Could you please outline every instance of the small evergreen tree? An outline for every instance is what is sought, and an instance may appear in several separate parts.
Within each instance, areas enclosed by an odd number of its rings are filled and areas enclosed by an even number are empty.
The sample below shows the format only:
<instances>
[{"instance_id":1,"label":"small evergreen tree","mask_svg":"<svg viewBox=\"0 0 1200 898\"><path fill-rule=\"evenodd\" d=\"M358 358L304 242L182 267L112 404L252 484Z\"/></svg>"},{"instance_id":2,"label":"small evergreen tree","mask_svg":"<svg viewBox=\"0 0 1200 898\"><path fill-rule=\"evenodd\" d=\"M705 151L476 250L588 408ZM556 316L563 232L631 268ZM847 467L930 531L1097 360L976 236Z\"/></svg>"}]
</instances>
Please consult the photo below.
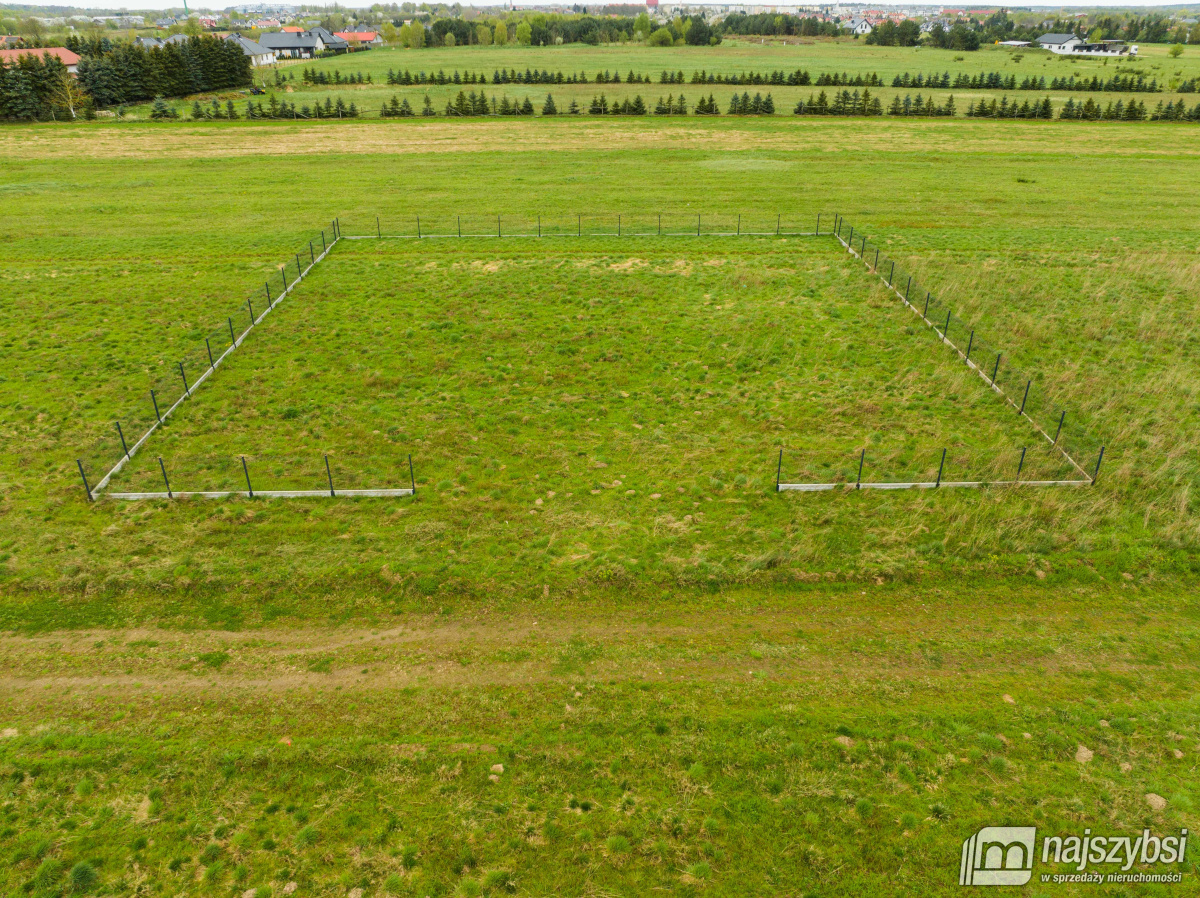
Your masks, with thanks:
<instances>
[{"instance_id":1,"label":"small evergreen tree","mask_svg":"<svg viewBox=\"0 0 1200 898\"><path fill-rule=\"evenodd\" d=\"M552 95L548 93L542 108L542 115L545 116L558 114Z\"/></svg>"}]
</instances>

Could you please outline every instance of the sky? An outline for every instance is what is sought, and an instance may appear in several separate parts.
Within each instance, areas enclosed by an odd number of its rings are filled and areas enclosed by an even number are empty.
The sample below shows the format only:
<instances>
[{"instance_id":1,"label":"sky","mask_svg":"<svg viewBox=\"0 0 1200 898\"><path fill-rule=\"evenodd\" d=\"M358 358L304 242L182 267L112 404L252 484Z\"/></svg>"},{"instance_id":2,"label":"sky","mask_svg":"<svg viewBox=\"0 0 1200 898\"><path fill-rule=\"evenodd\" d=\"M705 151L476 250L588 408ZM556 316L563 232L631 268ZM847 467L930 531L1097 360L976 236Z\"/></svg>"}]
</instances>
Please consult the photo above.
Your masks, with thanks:
<instances>
[{"instance_id":1,"label":"sky","mask_svg":"<svg viewBox=\"0 0 1200 898\"><path fill-rule=\"evenodd\" d=\"M116 14L124 9L148 9L153 10L182 9L182 0L136 0L132 2L112 9L112 13ZM1085 6L1081 4L1077 8L1113 7L1118 8L1145 7L1161 6L1161 3L1145 2L1118 2L1118 0L1100 0ZM189 0L188 7L192 10L210 10L219 11L230 5L231 0L220 0L216 2L198 0L194 3ZM338 6L356 8L367 8L379 0L339 0ZM501 6L500 0L480 0L476 3L469 0L460 0L463 6ZM1064 10L1074 8L1069 6L1033 6L1034 10L1043 10L1051 15L1061 9ZM724 5L731 0L687 0L698 5ZM588 6L587 0L561 0L566 6L575 1ZM880 8L899 5L894 4L879 3L872 5ZM256 0L232 0L233 3L254 2ZM538 5L535 3L523 4L518 0L515 4L519 7L525 5ZM636 0L613 0L613 2L636 2ZM1200 0L1198 1L1192 9L1200 10ZM787 5L787 0L780 0L779 5ZM952 5L944 0L942 5ZM918 4L921 0L914 0ZM0 10L0 15L5 14ZM596 2L596 6L602 5Z\"/></svg>"}]
</instances>

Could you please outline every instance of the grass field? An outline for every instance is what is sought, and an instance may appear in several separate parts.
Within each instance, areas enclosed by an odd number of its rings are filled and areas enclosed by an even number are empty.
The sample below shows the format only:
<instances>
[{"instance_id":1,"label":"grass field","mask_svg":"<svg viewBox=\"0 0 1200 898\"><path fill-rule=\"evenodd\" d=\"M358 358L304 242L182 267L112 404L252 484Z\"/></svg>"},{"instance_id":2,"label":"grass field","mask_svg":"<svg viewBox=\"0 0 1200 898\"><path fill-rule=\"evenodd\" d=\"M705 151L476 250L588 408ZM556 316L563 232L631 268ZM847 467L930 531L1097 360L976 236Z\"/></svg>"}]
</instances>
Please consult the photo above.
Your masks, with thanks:
<instances>
[{"instance_id":1,"label":"grass field","mask_svg":"<svg viewBox=\"0 0 1200 898\"><path fill-rule=\"evenodd\" d=\"M720 121L516 121L310 124L22 126L0 130L5 327L0 388L0 852L5 893L286 894L343 895L616 894L893 895L954 893L962 841L985 825L1037 825L1041 834L1175 832L1196 827L1196 572L1198 189L1196 143L1185 126L967 122ZM1071 420L1109 448L1099 483L1083 489L777 495L772 491L777 448L833 462L863 445L898 467L922 465L924 446L987 454L1024 445L1029 431L857 262L829 238L635 238L343 241L259 327L135 460L126 482L152 484L156 456L219 483L243 453L257 478L309 477L325 452L395 466L414 453L416 499L86 503L74 459L114 435L113 420L145 410L148 388L336 216L348 235L416 217L629 215L638 210L805 220L838 210L1070 404ZM1040 885L1036 876L1022 894L1096 894L1092 885ZM1189 854L1182 885L1146 886L1139 894L1186 894L1197 874Z\"/></svg>"},{"instance_id":2,"label":"grass field","mask_svg":"<svg viewBox=\"0 0 1200 898\"><path fill-rule=\"evenodd\" d=\"M815 81L819 73L879 74L885 87L870 90L887 107L894 96L934 96L940 105L952 93L961 117L970 103L1004 96L1021 101L1050 97L1056 111L1070 98L1082 103L1089 96L1104 104L1134 95L1053 90L1033 91L962 90L891 88L894 75L999 73L1024 77L1109 79L1117 74L1138 74L1158 80L1163 92L1135 95L1152 109L1158 101L1184 100L1190 108L1197 102L1198 94L1174 92L1179 83L1200 77L1200 52L1190 49L1177 59L1168 58L1165 46L1141 45L1139 57L1126 60L1071 59L1040 51L990 47L969 53L929 48L872 47L853 40L814 40L796 44L733 42L717 48L585 47L577 46L513 48L478 47L422 50L382 49L313 61L285 61L279 70L297 77L276 96L299 107L341 97L348 105L352 100L364 116L378 117L381 105L394 95L409 102L418 113L427 94L439 115L460 90L483 90L491 97L521 101L528 97L539 113L547 93L553 94L560 113L565 113L573 99L586 110L595 95L624 101L640 94L652 109L658 98L683 93L691 104L711 92L724 114L733 93L772 93L779 117L790 117L797 102L818 94L822 88L777 86L681 85L657 83L663 71L683 72L687 81L698 71L727 75L757 72L808 70ZM499 68L586 74L591 82L603 70L621 74L622 84L388 86L387 71L471 72L491 78ZM306 85L300 80L302 69L372 76L370 85ZM656 83L624 83L630 71ZM133 116L148 116L149 104L132 110ZM190 100L176 104L185 115L190 108ZM244 111L238 94L224 95L235 98L239 114ZM258 76L273 80L264 69ZM836 88L823 88L831 97Z\"/></svg>"}]
</instances>

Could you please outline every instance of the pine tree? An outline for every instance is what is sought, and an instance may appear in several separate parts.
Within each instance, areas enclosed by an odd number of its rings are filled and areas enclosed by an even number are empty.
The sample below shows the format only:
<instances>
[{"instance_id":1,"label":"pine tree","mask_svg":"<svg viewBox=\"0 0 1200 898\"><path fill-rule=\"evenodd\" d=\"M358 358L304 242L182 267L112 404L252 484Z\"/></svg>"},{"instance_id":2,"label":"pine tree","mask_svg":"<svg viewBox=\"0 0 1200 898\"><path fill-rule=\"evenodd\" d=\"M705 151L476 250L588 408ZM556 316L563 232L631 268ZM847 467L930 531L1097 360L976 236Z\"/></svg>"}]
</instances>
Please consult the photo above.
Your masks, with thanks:
<instances>
[{"instance_id":1,"label":"pine tree","mask_svg":"<svg viewBox=\"0 0 1200 898\"><path fill-rule=\"evenodd\" d=\"M557 110L552 95L548 93L542 108L542 116L553 115L557 115Z\"/></svg>"},{"instance_id":2,"label":"pine tree","mask_svg":"<svg viewBox=\"0 0 1200 898\"><path fill-rule=\"evenodd\" d=\"M762 103L762 114L769 115L775 115L775 105L771 94L769 91Z\"/></svg>"},{"instance_id":3,"label":"pine tree","mask_svg":"<svg viewBox=\"0 0 1200 898\"><path fill-rule=\"evenodd\" d=\"M432 117L436 115L432 105L431 99L428 94L424 98L424 106L421 114L425 117Z\"/></svg>"},{"instance_id":4,"label":"pine tree","mask_svg":"<svg viewBox=\"0 0 1200 898\"><path fill-rule=\"evenodd\" d=\"M520 110L520 115L530 116L534 115L534 109L533 105L528 97L526 97L521 105Z\"/></svg>"}]
</instances>

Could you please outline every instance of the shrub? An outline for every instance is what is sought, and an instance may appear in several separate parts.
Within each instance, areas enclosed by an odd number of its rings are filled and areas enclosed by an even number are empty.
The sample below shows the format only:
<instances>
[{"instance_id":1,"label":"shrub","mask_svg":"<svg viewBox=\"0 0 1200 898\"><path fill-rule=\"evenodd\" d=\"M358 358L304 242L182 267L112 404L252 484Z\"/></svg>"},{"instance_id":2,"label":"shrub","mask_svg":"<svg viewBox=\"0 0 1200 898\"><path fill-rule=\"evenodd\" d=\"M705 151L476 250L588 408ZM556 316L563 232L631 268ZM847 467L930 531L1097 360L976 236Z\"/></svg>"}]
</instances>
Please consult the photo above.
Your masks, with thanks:
<instances>
[{"instance_id":1,"label":"shrub","mask_svg":"<svg viewBox=\"0 0 1200 898\"><path fill-rule=\"evenodd\" d=\"M672 46L674 43L674 39L669 29L665 27L663 27L656 30L649 35L647 42L649 46Z\"/></svg>"}]
</instances>

